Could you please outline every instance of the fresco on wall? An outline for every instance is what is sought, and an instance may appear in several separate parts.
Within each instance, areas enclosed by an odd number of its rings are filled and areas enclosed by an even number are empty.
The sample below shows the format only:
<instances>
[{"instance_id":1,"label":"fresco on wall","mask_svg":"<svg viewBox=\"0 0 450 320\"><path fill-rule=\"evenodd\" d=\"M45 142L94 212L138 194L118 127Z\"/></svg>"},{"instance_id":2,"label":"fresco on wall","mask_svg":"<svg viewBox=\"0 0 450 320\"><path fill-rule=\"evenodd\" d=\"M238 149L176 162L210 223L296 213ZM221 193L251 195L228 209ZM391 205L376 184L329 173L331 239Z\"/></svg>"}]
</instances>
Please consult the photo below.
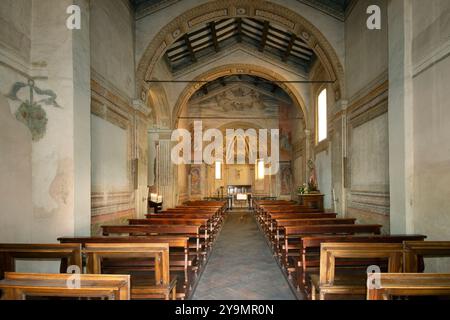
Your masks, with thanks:
<instances>
[{"instance_id":1,"label":"fresco on wall","mask_svg":"<svg viewBox=\"0 0 450 320\"><path fill-rule=\"evenodd\" d=\"M293 144L292 140L293 134L293 121L301 121L297 109L291 105L281 104L279 110L279 117L280 139L280 159L283 161L290 161L292 158Z\"/></svg>"},{"instance_id":2,"label":"fresco on wall","mask_svg":"<svg viewBox=\"0 0 450 320\"><path fill-rule=\"evenodd\" d=\"M208 96L191 101L189 108L189 115L195 117L217 117L217 114L222 114L228 117L239 117L244 118L260 116L267 117L278 117L280 101L273 97L260 92L251 87L243 85L238 86L234 86L220 92L213 96Z\"/></svg>"},{"instance_id":3,"label":"fresco on wall","mask_svg":"<svg viewBox=\"0 0 450 320\"><path fill-rule=\"evenodd\" d=\"M200 168L196 167L195 167L190 170L191 179L191 195L197 195L201 194L201 173Z\"/></svg>"},{"instance_id":4,"label":"fresco on wall","mask_svg":"<svg viewBox=\"0 0 450 320\"><path fill-rule=\"evenodd\" d=\"M290 164L282 164L280 169L281 187L281 195L289 195L291 194L292 186L292 173Z\"/></svg>"},{"instance_id":5,"label":"fresco on wall","mask_svg":"<svg viewBox=\"0 0 450 320\"><path fill-rule=\"evenodd\" d=\"M38 141L43 138L46 132L47 124L48 120L46 112L42 106L42 105L52 106L58 108L62 107L56 102L57 96L52 90L42 90L36 86L34 80L30 79L27 83L19 82L15 83L7 97L11 100L21 102L20 106L15 113L16 119L26 125L29 129L32 135L32 141Z\"/></svg>"}]
</instances>

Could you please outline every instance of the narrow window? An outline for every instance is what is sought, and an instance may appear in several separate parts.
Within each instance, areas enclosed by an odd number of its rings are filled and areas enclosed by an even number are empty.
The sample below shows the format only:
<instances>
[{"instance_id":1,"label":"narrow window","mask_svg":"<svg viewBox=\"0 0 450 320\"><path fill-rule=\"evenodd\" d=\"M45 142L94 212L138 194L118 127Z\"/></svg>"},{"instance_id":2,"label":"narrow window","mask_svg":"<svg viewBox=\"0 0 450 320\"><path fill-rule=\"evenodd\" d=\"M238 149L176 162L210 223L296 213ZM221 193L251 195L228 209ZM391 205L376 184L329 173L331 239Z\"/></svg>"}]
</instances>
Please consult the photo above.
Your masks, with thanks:
<instances>
[{"instance_id":1,"label":"narrow window","mask_svg":"<svg viewBox=\"0 0 450 320\"><path fill-rule=\"evenodd\" d=\"M215 179L217 180L221 180L222 178L222 162L220 161L216 161L215 164Z\"/></svg>"},{"instance_id":2,"label":"narrow window","mask_svg":"<svg viewBox=\"0 0 450 320\"><path fill-rule=\"evenodd\" d=\"M327 90L323 89L320 93L318 97L318 116L317 120L318 130L318 143L319 143L324 140L327 139Z\"/></svg>"},{"instance_id":3,"label":"narrow window","mask_svg":"<svg viewBox=\"0 0 450 320\"><path fill-rule=\"evenodd\" d=\"M264 180L265 176L265 164L264 160L257 160L256 163L256 180Z\"/></svg>"}]
</instances>

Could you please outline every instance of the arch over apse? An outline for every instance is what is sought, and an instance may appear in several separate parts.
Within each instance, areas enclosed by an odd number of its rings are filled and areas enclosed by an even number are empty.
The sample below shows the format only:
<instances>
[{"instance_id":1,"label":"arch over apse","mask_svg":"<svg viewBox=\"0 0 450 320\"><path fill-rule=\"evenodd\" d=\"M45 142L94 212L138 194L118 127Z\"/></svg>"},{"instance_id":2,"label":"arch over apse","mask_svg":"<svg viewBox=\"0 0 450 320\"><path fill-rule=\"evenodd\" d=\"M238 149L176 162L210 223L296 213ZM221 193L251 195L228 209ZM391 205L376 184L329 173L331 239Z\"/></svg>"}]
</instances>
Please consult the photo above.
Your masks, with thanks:
<instances>
[{"instance_id":1,"label":"arch over apse","mask_svg":"<svg viewBox=\"0 0 450 320\"><path fill-rule=\"evenodd\" d=\"M224 65L210 70L200 75L193 80L196 81L212 81L224 76L229 76L234 75L245 74L257 76L269 81L286 81L286 79L280 75L266 68L260 66L245 64L231 64L229 65ZM188 84L180 95L173 110L173 126L175 129L178 125L178 119L184 107L186 107L191 97L199 90L203 83L197 83L193 82ZM290 83L277 83L290 97L295 105L303 115L303 124L305 129L310 129L311 127L305 103L302 97L296 88Z\"/></svg>"}]
</instances>

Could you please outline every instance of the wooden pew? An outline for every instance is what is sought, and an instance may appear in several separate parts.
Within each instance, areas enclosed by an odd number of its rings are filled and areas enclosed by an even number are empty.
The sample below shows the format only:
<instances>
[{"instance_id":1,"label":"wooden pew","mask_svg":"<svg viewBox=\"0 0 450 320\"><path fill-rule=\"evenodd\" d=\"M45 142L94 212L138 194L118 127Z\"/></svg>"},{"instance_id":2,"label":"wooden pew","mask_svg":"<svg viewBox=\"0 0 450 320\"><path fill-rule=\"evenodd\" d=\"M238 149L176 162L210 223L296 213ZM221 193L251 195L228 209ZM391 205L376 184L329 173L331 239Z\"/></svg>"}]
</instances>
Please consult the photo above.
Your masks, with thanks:
<instances>
[{"instance_id":1,"label":"wooden pew","mask_svg":"<svg viewBox=\"0 0 450 320\"><path fill-rule=\"evenodd\" d=\"M316 218L317 219L334 218L338 217L336 213L332 213L314 212L315 213L307 212L290 212L276 213L268 212L260 222L261 228L266 235L270 233L274 232L276 225L276 221L280 219L312 219Z\"/></svg>"},{"instance_id":2,"label":"wooden pew","mask_svg":"<svg viewBox=\"0 0 450 320\"><path fill-rule=\"evenodd\" d=\"M301 238L300 253L301 257L297 264L297 282L298 288L304 287L308 289L306 280L308 273L318 273L320 265L320 247L322 243L343 243L347 242L356 243L402 243L405 241L422 241L427 237L423 235L368 235L364 236L358 235L317 235L315 236L307 236ZM340 261L338 265L345 265L345 262Z\"/></svg>"},{"instance_id":3,"label":"wooden pew","mask_svg":"<svg viewBox=\"0 0 450 320\"><path fill-rule=\"evenodd\" d=\"M450 257L450 241L406 241L404 244L404 273L415 273L423 271L423 258L439 258Z\"/></svg>"},{"instance_id":4,"label":"wooden pew","mask_svg":"<svg viewBox=\"0 0 450 320\"><path fill-rule=\"evenodd\" d=\"M322 243L320 257L320 273L319 277L311 276L311 296L314 301L319 293L320 300L325 300L328 295L337 295L343 297L357 296L365 298L367 291L367 272L359 274L353 272L349 272L345 275L337 275L337 266L336 259L353 259L359 267L361 264L361 259L387 259L387 272L392 273L402 273L403 245L394 243ZM363 262L362 266L367 267Z\"/></svg>"},{"instance_id":5,"label":"wooden pew","mask_svg":"<svg viewBox=\"0 0 450 320\"><path fill-rule=\"evenodd\" d=\"M293 214L300 213L304 214L309 213L309 214L318 213L324 213L319 210L306 207L300 207L296 206L295 208L285 209L287 208L279 208L268 210L263 210L258 214L257 219L258 223L259 223L263 226L269 224L271 221L271 216L275 214L287 214L291 213Z\"/></svg>"},{"instance_id":6,"label":"wooden pew","mask_svg":"<svg viewBox=\"0 0 450 320\"><path fill-rule=\"evenodd\" d=\"M78 275L74 286L68 286L68 283L72 285L73 275L69 274L42 274L16 273L6 272L5 279L0 281L0 289L3 291L2 300L25 300L29 297L64 298L96 298L112 300L130 300L130 275L86 275L82 274Z\"/></svg>"},{"instance_id":7,"label":"wooden pew","mask_svg":"<svg viewBox=\"0 0 450 320\"><path fill-rule=\"evenodd\" d=\"M177 297L182 299L186 297L192 288L192 284L195 276L198 270L196 255L189 255L189 238L181 236L143 236L131 237L124 236L120 237L95 237L57 238L62 243L74 243L81 244L82 248L85 248L86 244L117 243L169 243L170 267L170 272L182 272L184 279L179 283L184 285L181 287L177 287ZM153 261L143 263L143 261L133 260L129 262L116 263L112 262L106 264L106 268L112 269L116 266L121 268L125 264L130 270L137 271L148 269L154 267Z\"/></svg>"},{"instance_id":8,"label":"wooden pew","mask_svg":"<svg viewBox=\"0 0 450 320\"><path fill-rule=\"evenodd\" d=\"M283 261L289 273L295 270L295 263L293 264L294 268L289 268L292 266L289 262L289 250L296 250L298 253L300 249L300 241L303 236L312 235L324 234L335 235L370 234L380 234L382 225L374 225L352 224L350 225L312 225L290 226L285 227L284 245L284 257Z\"/></svg>"},{"instance_id":9,"label":"wooden pew","mask_svg":"<svg viewBox=\"0 0 450 320\"><path fill-rule=\"evenodd\" d=\"M176 278L170 279L169 258L169 245L166 243L137 243L133 244L127 243L122 243L118 244L86 244L84 251L87 257L87 271L91 274L102 274L102 264L105 259L140 259L145 258L154 259L154 277L145 277L141 275L136 275L131 272L131 299L143 299L164 298L165 300L176 299Z\"/></svg>"},{"instance_id":10,"label":"wooden pew","mask_svg":"<svg viewBox=\"0 0 450 320\"><path fill-rule=\"evenodd\" d=\"M291 219L329 219L338 217L336 213L310 213L295 212L291 213L270 213L268 214L263 228L266 232L274 230L276 225L276 221L280 219L286 219L284 220Z\"/></svg>"},{"instance_id":11,"label":"wooden pew","mask_svg":"<svg viewBox=\"0 0 450 320\"><path fill-rule=\"evenodd\" d=\"M306 225L351 225L356 223L356 219L352 218L306 218L300 217L302 218L290 219L274 219L274 224L271 228L269 236L271 240L276 251L279 252L280 246L280 239L284 237L284 228L286 227Z\"/></svg>"},{"instance_id":12,"label":"wooden pew","mask_svg":"<svg viewBox=\"0 0 450 320\"><path fill-rule=\"evenodd\" d=\"M379 273L377 274L369 274L369 281L374 281L371 279L378 279L373 282L379 285L368 287L367 292L367 300L389 300L395 297L427 296L446 297L446 298L450 297L450 274L434 274L412 273Z\"/></svg>"},{"instance_id":13,"label":"wooden pew","mask_svg":"<svg viewBox=\"0 0 450 320\"><path fill-rule=\"evenodd\" d=\"M165 225L120 225L116 226L102 226L103 236L109 236L113 234L119 235L123 234L131 236L150 236L157 235L161 236L168 235L172 235L187 236L191 240L195 241L193 246L199 262L200 263L202 258L206 255L206 251L202 250L205 245L201 240L200 227L196 226Z\"/></svg>"},{"instance_id":14,"label":"wooden pew","mask_svg":"<svg viewBox=\"0 0 450 320\"><path fill-rule=\"evenodd\" d=\"M223 221L224 216L220 214L219 211L215 210L206 210L184 209L169 209L159 213L158 215L167 215L165 216L174 215L182 215L187 217L192 216L193 219L196 216L201 216L201 218L207 218L214 222L216 224L221 224ZM148 214L147 213L146 218L151 218L156 217L156 214Z\"/></svg>"},{"instance_id":15,"label":"wooden pew","mask_svg":"<svg viewBox=\"0 0 450 320\"><path fill-rule=\"evenodd\" d=\"M209 219L204 219L196 218L198 219L180 218L148 218L146 219L128 219L129 225L161 225L188 226L196 226L201 227L199 231L203 233L205 244L207 247L207 249L212 249L213 235L216 231L211 223L209 223Z\"/></svg>"},{"instance_id":16,"label":"wooden pew","mask_svg":"<svg viewBox=\"0 0 450 320\"><path fill-rule=\"evenodd\" d=\"M2 279L5 272L15 272L15 259L22 259L45 260L61 259L60 273L66 273L68 266L78 266L82 270L81 246L78 244L0 244L0 279Z\"/></svg>"}]
</instances>

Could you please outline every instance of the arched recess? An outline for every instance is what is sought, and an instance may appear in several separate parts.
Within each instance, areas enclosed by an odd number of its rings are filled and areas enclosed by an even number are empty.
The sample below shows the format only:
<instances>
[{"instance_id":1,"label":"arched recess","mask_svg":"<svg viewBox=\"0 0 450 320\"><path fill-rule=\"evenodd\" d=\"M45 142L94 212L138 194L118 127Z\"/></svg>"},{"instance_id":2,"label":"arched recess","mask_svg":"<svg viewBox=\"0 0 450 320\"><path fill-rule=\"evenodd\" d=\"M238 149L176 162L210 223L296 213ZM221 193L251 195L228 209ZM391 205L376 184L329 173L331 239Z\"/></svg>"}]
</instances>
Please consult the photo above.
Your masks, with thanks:
<instances>
[{"instance_id":1,"label":"arched recess","mask_svg":"<svg viewBox=\"0 0 450 320\"><path fill-rule=\"evenodd\" d=\"M305 40L319 58L329 76L329 80L334 81L334 88L336 101L340 99L345 91L344 84L344 70L336 52L324 35L313 24L297 13L287 8L277 4L260 0L232 0L224 1L218 0L213 2L209 2L191 9L176 18L160 30L147 47L139 63L136 75L136 81L138 92L142 92L146 90L146 81L152 78L155 67L162 57L167 49L181 36L186 33L194 30L200 25L221 19L239 17L250 17L264 19L270 22L281 25L299 37Z\"/></svg>"},{"instance_id":2,"label":"arched recess","mask_svg":"<svg viewBox=\"0 0 450 320\"><path fill-rule=\"evenodd\" d=\"M180 95L173 110L173 126L175 129L178 125L178 119L183 109L187 104L189 100L202 85L204 81L213 81L223 76L227 76L239 74L245 74L257 76L269 81L276 81L279 86L289 95L296 106L303 113L304 129L310 129L312 124L310 123L305 102L300 94L293 85L292 83L282 83L287 80L280 75L270 70L260 66L244 64L231 64L229 65L224 65L208 71L192 80L195 82L189 83Z\"/></svg>"},{"instance_id":3,"label":"arched recess","mask_svg":"<svg viewBox=\"0 0 450 320\"><path fill-rule=\"evenodd\" d=\"M146 87L147 93L146 91L147 102L153 112L149 115L155 127L159 129L164 128L170 128L171 123L172 123L171 119L170 108L167 97L165 89L161 83L154 82L151 85ZM157 80L156 78L152 80Z\"/></svg>"}]
</instances>

